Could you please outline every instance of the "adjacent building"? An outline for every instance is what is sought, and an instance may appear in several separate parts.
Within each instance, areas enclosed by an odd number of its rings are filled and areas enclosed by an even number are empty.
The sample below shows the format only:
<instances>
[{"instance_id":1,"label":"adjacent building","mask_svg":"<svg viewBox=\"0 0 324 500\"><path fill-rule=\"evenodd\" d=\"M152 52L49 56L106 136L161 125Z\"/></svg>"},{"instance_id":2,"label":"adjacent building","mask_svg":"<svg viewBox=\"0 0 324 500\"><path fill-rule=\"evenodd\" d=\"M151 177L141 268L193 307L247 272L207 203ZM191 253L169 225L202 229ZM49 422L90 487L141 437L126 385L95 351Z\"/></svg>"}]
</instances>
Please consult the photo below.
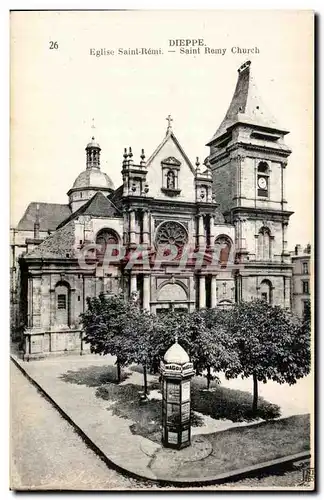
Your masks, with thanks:
<instances>
[{"instance_id":1,"label":"adjacent building","mask_svg":"<svg viewBox=\"0 0 324 500\"><path fill-rule=\"evenodd\" d=\"M294 252L291 252L291 257L293 268L292 295L292 308L295 313L302 318L304 314L305 309L310 302L311 285L310 281L311 269L311 246L309 243L303 250L299 243L295 247Z\"/></svg>"}]
</instances>

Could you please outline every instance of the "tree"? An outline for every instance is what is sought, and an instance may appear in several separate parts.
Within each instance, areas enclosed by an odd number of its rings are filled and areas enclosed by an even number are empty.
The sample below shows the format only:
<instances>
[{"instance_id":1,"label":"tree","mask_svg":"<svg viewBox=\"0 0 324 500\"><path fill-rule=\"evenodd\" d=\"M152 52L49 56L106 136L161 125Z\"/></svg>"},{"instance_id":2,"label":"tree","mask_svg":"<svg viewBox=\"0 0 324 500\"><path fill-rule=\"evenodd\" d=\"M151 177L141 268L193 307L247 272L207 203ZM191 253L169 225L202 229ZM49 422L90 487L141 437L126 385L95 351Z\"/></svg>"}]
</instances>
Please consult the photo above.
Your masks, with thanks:
<instances>
[{"instance_id":1,"label":"tree","mask_svg":"<svg viewBox=\"0 0 324 500\"><path fill-rule=\"evenodd\" d=\"M101 293L98 297L87 298L87 310L80 315L85 333L84 341L90 344L90 349L92 353L97 353L101 355L109 354L117 357L117 377L119 382L121 379L121 366L127 362L127 354L124 345L125 344L124 331L128 324L130 312L134 305L133 303L125 300L122 294L118 295L113 295L108 297Z\"/></svg>"},{"instance_id":2,"label":"tree","mask_svg":"<svg viewBox=\"0 0 324 500\"><path fill-rule=\"evenodd\" d=\"M175 341L176 336L180 344L188 353L190 356L190 317L188 312L168 310L166 313L155 316L154 329L154 333L151 340L152 344L152 361L157 365L163 359L164 355L168 349Z\"/></svg>"},{"instance_id":3,"label":"tree","mask_svg":"<svg viewBox=\"0 0 324 500\"><path fill-rule=\"evenodd\" d=\"M207 370L207 389L209 389L211 380L218 377L212 374L212 370L215 372L221 371L227 368L236 366L238 362L237 354L233 347L233 342L229 335L226 326L226 319L227 311L216 309L203 309L205 310L196 311L191 314L191 350L190 354L196 370L196 373L201 374L203 370Z\"/></svg>"},{"instance_id":4,"label":"tree","mask_svg":"<svg viewBox=\"0 0 324 500\"><path fill-rule=\"evenodd\" d=\"M153 345L153 339L155 332L156 317L147 311L146 310L142 310L133 303L129 308L127 318L123 326L123 344L120 348L123 358L127 360L126 364L136 363L142 365L143 369L144 385L144 396L146 397L148 393L147 372L147 367L152 364L154 354Z\"/></svg>"},{"instance_id":5,"label":"tree","mask_svg":"<svg viewBox=\"0 0 324 500\"><path fill-rule=\"evenodd\" d=\"M152 364L153 354L153 346L154 326L156 322L156 317L147 312L140 309L134 300L125 300L124 295L115 295L107 297L101 293L99 297L87 298L88 309L80 316L86 333L84 340L90 344L91 352L103 355L109 354L117 356L117 377L119 382L121 379L121 367L134 363L143 365L144 383L144 393L146 397L148 392L147 375L147 365Z\"/></svg>"},{"instance_id":6,"label":"tree","mask_svg":"<svg viewBox=\"0 0 324 500\"><path fill-rule=\"evenodd\" d=\"M250 302L240 302L231 309L227 324L228 331L238 358L238 363L227 367L224 374L228 378L235 378L240 375L244 378L253 376L253 401L252 408L254 415L257 411L258 395L258 381L266 383L268 379L281 383L295 384L297 380L308 374L310 370L310 332L303 322L288 311L278 306L273 306L262 300L255 300Z\"/></svg>"}]
</instances>

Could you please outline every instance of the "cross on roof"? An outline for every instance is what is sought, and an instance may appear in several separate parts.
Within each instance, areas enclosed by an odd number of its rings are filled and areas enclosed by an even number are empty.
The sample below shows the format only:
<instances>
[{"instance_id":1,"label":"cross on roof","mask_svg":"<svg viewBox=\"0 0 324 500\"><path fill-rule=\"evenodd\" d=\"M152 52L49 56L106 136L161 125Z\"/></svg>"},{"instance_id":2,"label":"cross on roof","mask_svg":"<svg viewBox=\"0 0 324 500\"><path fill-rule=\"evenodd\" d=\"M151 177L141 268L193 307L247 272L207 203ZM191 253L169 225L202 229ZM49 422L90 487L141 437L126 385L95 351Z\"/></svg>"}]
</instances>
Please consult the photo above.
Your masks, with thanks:
<instances>
[{"instance_id":1,"label":"cross on roof","mask_svg":"<svg viewBox=\"0 0 324 500\"><path fill-rule=\"evenodd\" d=\"M171 123L173 120L170 114L169 114L167 118L166 119L168 122L167 132L171 131L172 129Z\"/></svg>"},{"instance_id":2,"label":"cross on roof","mask_svg":"<svg viewBox=\"0 0 324 500\"><path fill-rule=\"evenodd\" d=\"M93 117L92 119L92 123L91 128L93 129L97 128L95 126L95 122L94 124L95 121Z\"/></svg>"}]
</instances>

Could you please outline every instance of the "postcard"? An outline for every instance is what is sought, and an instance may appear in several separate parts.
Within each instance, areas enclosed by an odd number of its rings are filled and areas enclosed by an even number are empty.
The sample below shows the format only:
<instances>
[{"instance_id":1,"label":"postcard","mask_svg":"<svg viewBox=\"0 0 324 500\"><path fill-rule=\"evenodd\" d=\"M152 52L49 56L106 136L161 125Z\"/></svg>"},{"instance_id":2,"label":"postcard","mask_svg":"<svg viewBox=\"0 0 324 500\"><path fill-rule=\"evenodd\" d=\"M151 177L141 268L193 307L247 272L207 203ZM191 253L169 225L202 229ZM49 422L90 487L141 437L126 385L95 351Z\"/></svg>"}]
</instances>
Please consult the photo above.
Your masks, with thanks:
<instances>
[{"instance_id":1,"label":"postcard","mask_svg":"<svg viewBox=\"0 0 324 500\"><path fill-rule=\"evenodd\" d=\"M314 172L314 15L313 11L165 10L56 10L11 11L10 55L11 71L10 149L11 165L10 276L11 409L10 486L12 490L120 491L155 490L278 490L311 491L315 489L314 414L313 243Z\"/></svg>"}]
</instances>

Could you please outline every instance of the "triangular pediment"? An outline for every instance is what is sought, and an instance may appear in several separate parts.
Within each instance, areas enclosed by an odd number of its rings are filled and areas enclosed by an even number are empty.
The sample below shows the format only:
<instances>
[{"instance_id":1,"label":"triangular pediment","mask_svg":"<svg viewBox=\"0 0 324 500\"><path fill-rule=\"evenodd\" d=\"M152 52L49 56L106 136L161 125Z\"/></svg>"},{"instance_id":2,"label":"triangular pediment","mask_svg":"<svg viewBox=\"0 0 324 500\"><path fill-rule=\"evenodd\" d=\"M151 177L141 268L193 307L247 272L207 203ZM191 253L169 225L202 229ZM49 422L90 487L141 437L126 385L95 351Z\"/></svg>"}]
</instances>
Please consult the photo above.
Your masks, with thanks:
<instances>
[{"instance_id":1,"label":"triangular pediment","mask_svg":"<svg viewBox=\"0 0 324 500\"><path fill-rule=\"evenodd\" d=\"M173 131L169 131L163 140L156 149L147 161L147 165L149 169L149 167L158 154L160 158L161 150L166 151L167 149L166 145L173 143L175 146L175 150L178 154L173 156L169 155L165 158L173 158L178 162L182 163L181 160L182 158L194 175L195 170L191 162L180 144ZM162 163L163 160L166 160L162 156L160 162ZM178 158L179 155L181 159Z\"/></svg>"},{"instance_id":2,"label":"triangular pediment","mask_svg":"<svg viewBox=\"0 0 324 500\"><path fill-rule=\"evenodd\" d=\"M195 202L195 189L194 182L195 170L191 162L175 136L173 131L169 130L163 140L150 157L147 162L147 180L149 187L150 196L159 199L171 199L180 201L191 202ZM174 175L175 179L172 184L170 190L166 181L166 175L170 174L169 170L174 170Z\"/></svg>"},{"instance_id":3,"label":"triangular pediment","mask_svg":"<svg viewBox=\"0 0 324 500\"><path fill-rule=\"evenodd\" d=\"M170 157L164 159L161 163L168 165L175 166L180 166L181 164L181 162L174 157L170 156Z\"/></svg>"}]
</instances>

